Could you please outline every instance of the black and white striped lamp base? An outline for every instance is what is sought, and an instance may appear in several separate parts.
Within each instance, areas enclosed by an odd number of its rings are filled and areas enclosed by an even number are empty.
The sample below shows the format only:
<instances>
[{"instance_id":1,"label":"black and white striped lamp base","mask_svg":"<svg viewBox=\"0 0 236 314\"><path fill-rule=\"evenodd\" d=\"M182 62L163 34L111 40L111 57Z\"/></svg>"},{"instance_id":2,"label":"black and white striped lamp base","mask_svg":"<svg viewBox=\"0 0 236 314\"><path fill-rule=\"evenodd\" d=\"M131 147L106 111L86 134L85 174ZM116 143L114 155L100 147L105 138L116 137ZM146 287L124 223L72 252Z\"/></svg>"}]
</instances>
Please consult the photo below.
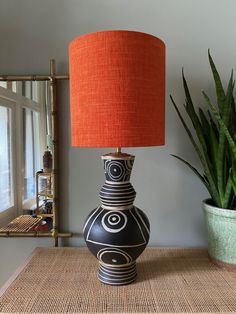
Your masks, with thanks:
<instances>
[{"instance_id":1,"label":"black and white striped lamp base","mask_svg":"<svg viewBox=\"0 0 236 314\"><path fill-rule=\"evenodd\" d=\"M136 268L136 260L148 244L150 228L149 222L147 216L138 208L133 205L136 193L133 187L129 181L135 156L119 153L102 156L105 172L106 181L99 194L101 201L101 205L92 211L86 220L84 227L84 237L89 250L96 256L99 261L99 270L98 277L101 282L111 285L125 285L134 281L137 275Z\"/></svg>"}]
</instances>

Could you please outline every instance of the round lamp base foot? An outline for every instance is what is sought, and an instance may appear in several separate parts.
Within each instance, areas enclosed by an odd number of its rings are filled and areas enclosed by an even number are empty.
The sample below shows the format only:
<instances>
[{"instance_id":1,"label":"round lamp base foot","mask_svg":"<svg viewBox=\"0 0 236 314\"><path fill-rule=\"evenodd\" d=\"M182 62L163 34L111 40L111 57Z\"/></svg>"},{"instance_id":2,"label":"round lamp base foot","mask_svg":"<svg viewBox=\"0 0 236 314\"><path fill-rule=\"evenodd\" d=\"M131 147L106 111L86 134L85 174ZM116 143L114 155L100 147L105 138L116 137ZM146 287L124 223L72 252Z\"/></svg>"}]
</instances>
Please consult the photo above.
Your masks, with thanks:
<instances>
[{"instance_id":1,"label":"round lamp base foot","mask_svg":"<svg viewBox=\"0 0 236 314\"><path fill-rule=\"evenodd\" d=\"M135 280L137 276L136 267L136 262L127 265L115 266L99 262L99 270L98 277L101 282L105 284L112 285L125 285L131 283Z\"/></svg>"}]
</instances>

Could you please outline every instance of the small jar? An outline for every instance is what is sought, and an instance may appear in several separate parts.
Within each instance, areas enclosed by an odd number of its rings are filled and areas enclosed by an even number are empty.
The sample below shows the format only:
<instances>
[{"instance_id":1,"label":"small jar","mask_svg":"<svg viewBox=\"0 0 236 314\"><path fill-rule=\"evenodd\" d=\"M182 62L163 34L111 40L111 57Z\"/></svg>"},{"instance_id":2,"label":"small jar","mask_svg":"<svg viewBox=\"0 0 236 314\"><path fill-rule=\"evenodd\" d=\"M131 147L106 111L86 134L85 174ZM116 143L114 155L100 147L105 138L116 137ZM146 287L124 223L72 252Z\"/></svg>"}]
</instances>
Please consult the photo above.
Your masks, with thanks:
<instances>
[{"instance_id":1,"label":"small jar","mask_svg":"<svg viewBox=\"0 0 236 314\"><path fill-rule=\"evenodd\" d=\"M44 152L43 159L43 171L47 173L53 172L52 171L52 155L50 149L49 151L47 146L47 150Z\"/></svg>"},{"instance_id":2,"label":"small jar","mask_svg":"<svg viewBox=\"0 0 236 314\"><path fill-rule=\"evenodd\" d=\"M49 199L45 200L44 199L43 209L43 213L46 214L52 214L53 204L53 200Z\"/></svg>"}]
</instances>

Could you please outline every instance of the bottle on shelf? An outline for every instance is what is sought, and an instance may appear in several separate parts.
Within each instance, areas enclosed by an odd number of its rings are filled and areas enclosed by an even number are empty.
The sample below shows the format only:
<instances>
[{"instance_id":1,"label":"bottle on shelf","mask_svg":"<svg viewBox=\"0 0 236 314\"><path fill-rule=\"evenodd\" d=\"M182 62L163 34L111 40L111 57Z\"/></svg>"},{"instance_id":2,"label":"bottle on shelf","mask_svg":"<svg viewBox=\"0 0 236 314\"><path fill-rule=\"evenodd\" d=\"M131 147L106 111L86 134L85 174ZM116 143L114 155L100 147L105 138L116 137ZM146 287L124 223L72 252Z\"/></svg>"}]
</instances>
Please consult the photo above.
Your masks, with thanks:
<instances>
[{"instance_id":1,"label":"bottle on shelf","mask_svg":"<svg viewBox=\"0 0 236 314\"><path fill-rule=\"evenodd\" d=\"M51 173L52 171L52 154L50 150L48 149L48 145L47 148L45 152L44 151L43 160L43 171L47 173Z\"/></svg>"}]
</instances>

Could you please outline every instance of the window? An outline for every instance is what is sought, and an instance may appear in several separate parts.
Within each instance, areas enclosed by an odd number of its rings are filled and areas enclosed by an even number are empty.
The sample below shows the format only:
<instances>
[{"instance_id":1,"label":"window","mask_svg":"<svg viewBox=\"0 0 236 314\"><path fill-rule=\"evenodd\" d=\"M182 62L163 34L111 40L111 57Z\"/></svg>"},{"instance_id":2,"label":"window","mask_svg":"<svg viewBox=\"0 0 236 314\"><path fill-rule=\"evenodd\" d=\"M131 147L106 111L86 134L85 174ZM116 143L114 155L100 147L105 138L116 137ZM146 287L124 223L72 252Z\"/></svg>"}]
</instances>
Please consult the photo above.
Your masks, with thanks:
<instances>
[{"instance_id":1,"label":"window","mask_svg":"<svg viewBox=\"0 0 236 314\"><path fill-rule=\"evenodd\" d=\"M4 210L8 209L14 205L13 194L13 180L12 157L12 136L11 132L12 122L12 113L10 108L3 106L0 102L0 132L1 136L0 155L0 189L1 193L0 202L0 211L4 211Z\"/></svg>"},{"instance_id":2,"label":"window","mask_svg":"<svg viewBox=\"0 0 236 314\"><path fill-rule=\"evenodd\" d=\"M22 214L24 210L29 209L35 206L35 175L42 167L42 160L43 152L46 147L46 130L48 133L47 118L48 110L46 110L47 106L46 102L47 98L45 97L47 89L46 82L1 82L0 87L0 223L3 221L2 217L9 217L8 221L17 215Z\"/></svg>"},{"instance_id":3,"label":"window","mask_svg":"<svg viewBox=\"0 0 236 314\"><path fill-rule=\"evenodd\" d=\"M40 152L40 145L39 122L39 113L27 108L23 108L23 147L24 181L24 201L31 199L35 197L35 173L42 168L41 160L42 155Z\"/></svg>"}]
</instances>

